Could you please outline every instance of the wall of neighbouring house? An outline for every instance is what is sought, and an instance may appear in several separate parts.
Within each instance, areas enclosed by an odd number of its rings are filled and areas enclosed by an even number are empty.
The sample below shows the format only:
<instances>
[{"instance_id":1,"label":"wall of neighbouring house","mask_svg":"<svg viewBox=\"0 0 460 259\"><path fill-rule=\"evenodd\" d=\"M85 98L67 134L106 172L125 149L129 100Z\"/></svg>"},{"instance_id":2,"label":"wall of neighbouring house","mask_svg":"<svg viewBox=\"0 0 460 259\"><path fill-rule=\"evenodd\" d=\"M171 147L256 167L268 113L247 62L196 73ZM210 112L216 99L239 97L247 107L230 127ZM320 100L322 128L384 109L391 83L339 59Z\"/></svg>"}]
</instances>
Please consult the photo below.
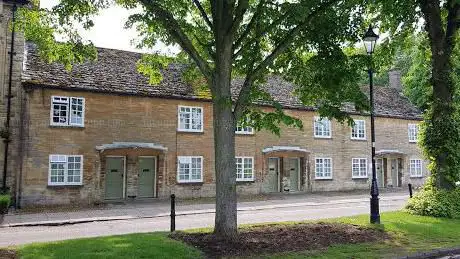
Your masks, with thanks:
<instances>
[{"instance_id":1,"label":"wall of neighbouring house","mask_svg":"<svg viewBox=\"0 0 460 259\"><path fill-rule=\"evenodd\" d=\"M138 155L155 155L160 159L158 172L157 191L159 197L167 197L171 192L180 197L198 197L211 196L215 194L214 152L212 118L212 107L211 102L155 98L50 89L41 88L28 91L27 98L27 117L25 122L27 134L23 167L23 181L22 198L25 205L78 203L87 204L103 201L104 197L104 155L96 150L96 146L117 142L139 142L160 144L168 148L167 152L131 151L117 151L127 155L127 160L134 164L127 170L135 170L134 161ZM275 146L295 146L308 150L309 154L298 154L307 158L302 164L303 179L302 191L324 191L362 189L368 188L371 182L367 179L352 179L352 158L367 157L370 165L370 123L368 117L354 116L366 120L367 141L350 140L351 129L347 126L333 121L332 128L332 139L318 139L313 137L313 119L316 114L310 111L287 110L287 113L302 119L304 129L283 128L280 137L265 131L257 132L253 135L236 135L236 156L254 156L255 170L255 182L237 184L238 193L255 194L266 191L264 183L267 179L267 159L271 156L288 157L296 154L281 153L266 155L261 152L265 148ZM417 123L417 121L378 117L376 121L377 150L382 149L399 150L407 155L404 164L403 183L412 182L417 185L422 183L423 179L411 179L408 175L409 158L421 158L420 151L416 144L408 142L407 123ZM73 154L84 155L83 186L62 187L48 186L48 160L50 154ZM50 126L50 104L52 95L81 97L85 97L85 128L67 128ZM204 156L203 184L176 184L177 156ZM177 132L177 105L200 106L204 108L204 133ZM314 180L314 161L315 157L331 157L333 161L333 180ZM128 195L136 195L136 186L131 186L127 189Z\"/></svg>"},{"instance_id":2,"label":"wall of neighbouring house","mask_svg":"<svg viewBox=\"0 0 460 259\"><path fill-rule=\"evenodd\" d=\"M21 127L23 112L23 102L24 94L21 85L21 77L24 54L24 36L20 33L15 33L13 63L11 77L11 118L10 124L11 140L9 145L7 177L7 186L12 194L16 194L19 174L18 173L21 169L21 150L22 136ZM10 76L10 55L12 36L11 27L10 27L12 16L12 4L0 0L0 128L4 128L7 112L8 88ZM0 141L0 182L2 181L3 175L4 151L4 143L2 138Z\"/></svg>"}]
</instances>

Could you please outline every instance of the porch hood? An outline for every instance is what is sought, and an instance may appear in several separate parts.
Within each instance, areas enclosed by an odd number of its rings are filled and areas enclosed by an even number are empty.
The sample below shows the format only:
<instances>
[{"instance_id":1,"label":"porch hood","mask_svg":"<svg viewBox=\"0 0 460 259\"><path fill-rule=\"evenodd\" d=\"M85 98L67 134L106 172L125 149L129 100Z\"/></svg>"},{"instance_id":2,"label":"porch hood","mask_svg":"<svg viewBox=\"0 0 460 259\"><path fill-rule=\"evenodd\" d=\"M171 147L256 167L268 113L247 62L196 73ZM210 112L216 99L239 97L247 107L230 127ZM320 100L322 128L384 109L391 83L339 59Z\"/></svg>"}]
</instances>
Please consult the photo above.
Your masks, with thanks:
<instances>
[{"instance_id":1,"label":"porch hood","mask_svg":"<svg viewBox=\"0 0 460 259\"><path fill-rule=\"evenodd\" d=\"M162 145L154 143L133 142L114 142L110 144L103 144L99 146L96 146L96 150L100 151L116 149L131 148L135 149L138 148L154 149L156 150L167 151L167 147L165 147Z\"/></svg>"},{"instance_id":2,"label":"porch hood","mask_svg":"<svg viewBox=\"0 0 460 259\"><path fill-rule=\"evenodd\" d=\"M262 152L264 153L281 152L290 151L308 153L310 152L306 149L295 146L271 146L273 147L268 147L263 149Z\"/></svg>"}]
</instances>

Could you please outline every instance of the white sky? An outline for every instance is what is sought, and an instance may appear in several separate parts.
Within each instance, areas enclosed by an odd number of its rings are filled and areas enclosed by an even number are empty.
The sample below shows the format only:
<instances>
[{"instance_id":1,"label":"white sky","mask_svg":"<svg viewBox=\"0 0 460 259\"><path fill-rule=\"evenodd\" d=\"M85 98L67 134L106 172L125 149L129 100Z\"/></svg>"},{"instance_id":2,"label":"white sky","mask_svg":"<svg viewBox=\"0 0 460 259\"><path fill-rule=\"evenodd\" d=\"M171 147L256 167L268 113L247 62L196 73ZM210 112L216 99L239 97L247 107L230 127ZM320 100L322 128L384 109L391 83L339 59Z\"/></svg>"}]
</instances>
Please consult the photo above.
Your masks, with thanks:
<instances>
[{"instance_id":1,"label":"white sky","mask_svg":"<svg viewBox=\"0 0 460 259\"><path fill-rule=\"evenodd\" d=\"M131 40L136 39L137 33L135 29L124 29L124 25L128 18L130 12L120 7L112 7L101 12L100 15L94 18L94 26L90 31L81 30L81 36L85 39L90 40L98 47L110 48L117 49L140 52L160 52L165 54L176 53L178 49L175 47L168 47L163 44L159 44L153 49L140 50L135 48L131 43ZM60 0L40 0L40 4L42 8L50 8L57 4Z\"/></svg>"}]
</instances>

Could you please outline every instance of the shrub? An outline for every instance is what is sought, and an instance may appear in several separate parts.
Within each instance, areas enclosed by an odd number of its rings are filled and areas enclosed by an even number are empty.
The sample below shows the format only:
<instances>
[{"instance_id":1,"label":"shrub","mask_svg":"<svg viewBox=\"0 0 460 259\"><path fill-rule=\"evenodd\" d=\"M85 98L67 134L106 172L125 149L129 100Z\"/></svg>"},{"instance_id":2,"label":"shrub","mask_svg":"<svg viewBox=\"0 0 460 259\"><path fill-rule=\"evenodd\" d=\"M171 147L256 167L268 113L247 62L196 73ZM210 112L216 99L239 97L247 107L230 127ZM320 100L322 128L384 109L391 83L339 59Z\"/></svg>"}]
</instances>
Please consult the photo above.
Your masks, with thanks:
<instances>
[{"instance_id":1,"label":"shrub","mask_svg":"<svg viewBox=\"0 0 460 259\"><path fill-rule=\"evenodd\" d=\"M5 214L7 211L9 207L11 200L11 198L9 194L1 194L0 197L0 214Z\"/></svg>"},{"instance_id":2,"label":"shrub","mask_svg":"<svg viewBox=\"0 0 460 259\"><path fill-rule=\"evenodd\" d=\"M406 206L406 209L409 213L419 215L439 217L454 218L460 218L460 189L458 187L452 190L439 190L435 188L427 188L423 189L417 193L411 198Z\"/></svg>"}]
</instances>

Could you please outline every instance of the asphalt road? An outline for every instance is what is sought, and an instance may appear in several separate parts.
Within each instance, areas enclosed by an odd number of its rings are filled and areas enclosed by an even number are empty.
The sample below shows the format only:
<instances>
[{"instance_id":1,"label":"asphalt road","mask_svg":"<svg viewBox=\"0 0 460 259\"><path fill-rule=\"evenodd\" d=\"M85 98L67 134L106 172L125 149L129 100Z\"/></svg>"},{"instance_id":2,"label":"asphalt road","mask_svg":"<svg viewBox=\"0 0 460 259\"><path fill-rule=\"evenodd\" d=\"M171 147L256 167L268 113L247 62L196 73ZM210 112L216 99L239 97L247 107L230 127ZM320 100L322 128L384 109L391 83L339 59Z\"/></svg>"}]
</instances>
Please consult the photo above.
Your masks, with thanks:
<instances>
[{"instance_id":1,"label":"asphalt road","mask_svg":"<svg viewBox=\"0 0 460 259\"><path fill-rule=\"evenodd\" d=\"M155 218L151 218L98 222L86 223L70 225L56 226L14 227L0 228L0 247L38 242L54 241L78 238L113 235L144 232L165 231L169 230L170 222L169 217L159 217ZM315 206L300 206L250 211L240 211L238 214L238 224L308 220L330 218L363 214L369 213L369 202L361 201L342 204L334 204ZM212 227L214 222L214 213L204 213L206 214L184 215L176 217L176 226L177 230L184 229L208 227ZM401 209L407 200L398 198L397 200L381 200L380 205L381 211L393 211Z\"/></svg>"}]
</instances>

